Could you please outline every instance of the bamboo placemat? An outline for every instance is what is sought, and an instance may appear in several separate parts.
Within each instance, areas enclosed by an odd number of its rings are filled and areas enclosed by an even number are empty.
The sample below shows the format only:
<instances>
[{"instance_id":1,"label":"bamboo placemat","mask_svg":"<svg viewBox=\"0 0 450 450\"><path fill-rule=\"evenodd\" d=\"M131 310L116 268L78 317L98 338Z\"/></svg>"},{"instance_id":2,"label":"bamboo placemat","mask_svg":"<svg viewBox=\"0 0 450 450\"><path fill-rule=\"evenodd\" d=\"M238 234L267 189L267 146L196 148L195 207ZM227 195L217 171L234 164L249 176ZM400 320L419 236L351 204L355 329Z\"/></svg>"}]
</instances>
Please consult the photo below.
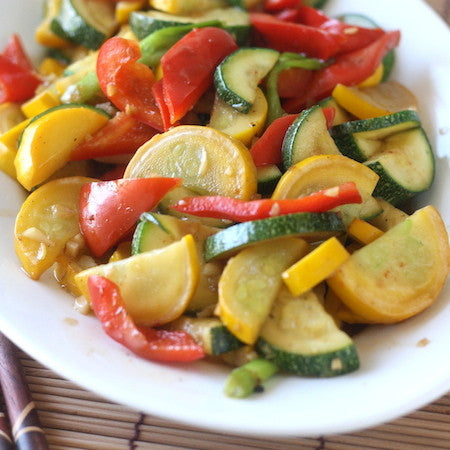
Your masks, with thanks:
<instances>
[{"instance_id":1,"label":"bamboo placemat","mask_svg":"<svg viewBox=\"0 0 450 450\"><path fill-rule=\"evenodd\" d=\"M144 414L110 402L80 388L71 382L64 379L20 351L20 357L28 384L51 450L73 449L112 450L135 449L175 449L184 448L209 450L213 448L217 450L236 449L314 449L318 450L363 449L403 450L426 449L450 449L450 394L427 406L409 415L387 424L355 433L322 437L317 439L301 438L278 439L265 438L261 439L235 435L216 433L185 426ZM449 24L450 20L450 0L426 0Z\"/></svg>"}]
</instances>

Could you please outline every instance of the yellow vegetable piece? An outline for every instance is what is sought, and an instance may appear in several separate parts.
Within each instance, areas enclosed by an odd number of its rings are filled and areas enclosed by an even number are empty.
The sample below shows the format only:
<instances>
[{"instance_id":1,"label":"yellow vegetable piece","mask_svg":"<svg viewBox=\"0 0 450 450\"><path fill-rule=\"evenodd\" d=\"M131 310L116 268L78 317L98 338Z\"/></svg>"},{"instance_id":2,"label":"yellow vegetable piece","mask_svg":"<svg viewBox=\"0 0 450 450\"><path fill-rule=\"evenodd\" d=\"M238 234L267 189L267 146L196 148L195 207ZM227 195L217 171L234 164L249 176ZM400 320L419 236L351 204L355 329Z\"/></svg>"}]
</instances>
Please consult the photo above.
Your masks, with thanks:
<instances>
[{"instance_id":1,"label":"yellow vegetable piece","mask_svg":"<svg viewBox=\"0 0 450 450\"><path fill-rule=\"evenodd\" d=\"M257 185L256 169L248 149L239 141L217 130L208 127L189 125L175 127L168 131L157 135L140 147L128 165L124 175L125 178L133 178L146 177L154 175L183 178L183 185L197 193L209 195L223 195L248 200L256 193Z\"/></svg>"},{"instance_id":2,"label":"yellow vegetable piece","mask_svg":"<svg viewBox=\"0 0 450 450\"><path fill-rule=\"evenodd\" d=\"M22 205L16 219L14 234L14 242L16 253L24 269L32 279L37 279L50 267L63 252L67 241L80 232L79 228L78 209L80 190L83 185L96 180L85 177L71 177L52 181L40 187L30 194Z\"/></svg>"},{"instance_id":3,"label":"yellow vegetable piece","mask_svg":"<svg viewBox=\"0 0 450 450\"><path fill-rule=\"evenodd\" d=\"M5 133L18 124L24 120L25 118L22 112L19 104L11 102L7 102L0 105L0 135Z\"/></svg>"},{"instance_id":4,"label":"yellow vegetable piece","mask_svg":"<svg viewBox=\"0 0 450 450\"><path fill-rule=\"evenodd\" d=\"M15 180L16 178L16 170L14 162L17 154L17 147L18 141L24 129L29 123L30 118L21 122L14 126L9 130L4 133L0 136L0 169L6 173Z\"/></svg>"},{"instance_id":5,"label":"yellow vegetable piece","mask_svg":"<svg viewBox=\"0 0 450 450\"><path fill-rule=\"evenodd\" d=\"M381 208L371 195L380 177L366 166L342 155L314 155L290 167L282 176L272 196L272 199L295 198L352 181L356 184L363 201L362 204L343 205L338 208L343 215L343 220L349 224L354 217L364 218L375 210L380 213Z\"/></svg>"},{"instance_id":6,"label":"yellow vegetable piece","mask_svg":"<svg viewBox=\"0 0 450 450\"><path fill-rule=\"evenodd\" d=\"M349 236L361 243L366 245L372 242L384 234L383 231L365 221L355 218L350 224L347 230Z\"/></svg>"},{"instance_id":7,"label":"yellow vegetable piece","mask_svg":"<svg viewBox=\"0 0 450 450\"><path fill-rule=\"evenodd\" d=\"M308 245L305 241L295 238L283 238L274 241L257 244L242 251L229 260L219 281L219 300L216 312L226 327L239 339L245 343L252 344L256 341L260 330L268 315L282 283L281 274L288 266L307 253Z\"/></svg>"},{"instance_id":8,"label":"yellow vegetable piece","mask_svg":"<svg viewBox=\"0 0 450 450\"><path fill-rule=\"evenodd\" d=\"M358 87L369 87L378 85L381 81L383 77L383 64L380 64L377 68L374 73L358 85Z\"/></svg>"},{"instance_id":9,"label":"yellow vegetable piece","mask_svg":"<svg viewBox=\"0 0 450 450\"><path fill-rule=\"evenodd\" d=\"M122 1L117 2L116 6L115 15L116 20L119 24L123 25L128 23L129 19L131 13L143 9L145 4L146 4L146 0Z\"/></svg>"},{"instance_id":10,"label":"yellow vegetable piece","mask_svg":"<svg viewBox=\"0 0 450 450\"><path fill-rule=\"evenodd\" d=\"M81 272L76 277L77 284L86 298L90 299L87 284L88 276L93 275L98 275L106 277L118 285L128 313L137 324L149 326L160 325L171 322L180 316L185 310L197 286L199 271L199 265L195 243L192 235L187 235L180 240L163 248L138 254L125 259L91 268Z\"/></svg>"},{"instance_id":11,"label":"yellow vegetable piece","mask_svg":"<svg viewBox=\"0 0 450 450\"><path fill-rule=\"evenodd\" d=\"M22 111L27 118L31 118L49 109L59 105L61 103L58 96L54 93L49 90L45 90L40 93L22 105Z\"/></svg>"},{"instance_id":12,"label":"yellow vegetable piece","mask_svg":"<svg viewBox=\"0 0 450 450\"><path fill-rule=\"evenodd\" d=\"M18 181L27 189L30 190L47 179L55 172L62 167L69 161L70 153L85 137L94 133L106 124L109 120L107 115L94 108L79 105L73 106L57 107L31 122L24 130L15 160Z\"/></svg>"},{"instance_id":13,"label":"yellow vegetable piece","mask_svg":"<svg viewBox=\"0 0 450 450\"><path fill-rule=\"evenodd\" d=\"M326 281L336 294L352 311L366 320L379 323L393 323L404 320L422 311L432 304L448 277L450 252L446 227L435 207L427 206L417 211L411 216L388 231L376 240L357 251Z\"/></svg>"},{"instance_id":14,"label":"yellow vegetable piece","mask_svg":"<svg viewBox=\"0 0 450 450\"><path fill-rule=\"evenodd\" d=\"M387 231L394 226L406 219L409 215L392 205L388 202L383 199L377 198L377 200L383 210L381 213L374 218L370 220L370 223L382 231Z\"/></svg>"},{"instance_id":15,"label":"yellow vegetable piece","mask_svg":"<svg viewBox=\"0 0 450 450\"><path fill-rule=\"evenodd\" d=\"M158 10L177 15L187 15L204 12L208 10L228 6L228 2L224 0L149 0L150 6Z\"/></svg>"},{"instance_id":16,"label":"yellow vegetable piece","mask_svg":"<svg viewBox=\"0 0 450 450\"><path fill-rule=\"evenodd\" d=\"M109 259L109 262L113 262L122 260L131 256L131 242L129 241L124 241L119 244Z\"/></svg>"},{"instance_id":17,"label":"yellow vegetable piece","mask_svg":"<svg viewBox=\"0 0 450 450\"><path fill-rule=\"evenodd\" d=\"M47 77L58 77L62 75L66 65L54 58L46 57L41 63L39 67L39 73Z\"/></svg>"},{"instance_id":18,"label":"yellow vegetable piece","mask_svg":"<svg viewBox=\"0 0 450 450\"><path fill-rule=\"evenodd\" d=\"M57 257L55 266L54 271L54 275L60 286L67 290L69 293L75 297L81 296L82 294L75 280L75 276L82 270L75 260L64 254Z\"/></svg>"},{"instance_id":19,"label":"yellow vegetable piece","mask_svg":"<svg viewBox=\"0 0 450 450\"><path fill-rule=\"evenodd\" d=\"M268 107L267 101L265 96L261 89L257 88L255 100L251 109L247 114L243 114L223 101L218 95L216 95L209 125L211 127L221 131L239 140L247 146L250 146L253 138L261 133L264 127L267 115Z\"/></svg>"},{"instance_id":20,"label":"yellow vegetable piece","mask_svg":"<svg viewBox=\"0 0 450 450\"><path fill-rule=\"evenodd\" d=\"M163 78L163 74L162 65L160 64L158 64L155 70L155 79L158 81Z\"/></svg>"},{"instance_id":21,"label":"yellow vegetable piece","mask_svg":"<svg viewBox=\"0 0 450 450\"><path fill-rule=\"evenodd\" d=\"M47 0L45 4L45 16L43 20L37 28L35 32L35 38L38 43L45 46L53 48L63 48L67 47L71 45L71 43L61 38L54 33L51 29L51 23L54 18L58 15L61 8L62 0Z\"/></svg>"},{"instance_id":22,"label":"yellow vegetable piece","mask_svg":"<svg viewBox=\"0 0 450 450\"><path fill-rule=\"evenodd\" d=\"M339 105L355 116L360 119L365 119L387 115L399 111L409 109L417 109L417 101L413 94L404 86L394 81L390 81L371 87L348 87L341 84L336 85L332 93L333 98L337 101Z\"/></svg>"},{"instance_id":23,"label":"yellow vegetable piece","mask_svg":"<svg viewBox=\"0 0 450 450\"><path fill-rule=\"evenodd\" d=\"M305 256L292 266L282 273L282 279L294 296L298 296L313 288L334 273L339 266L351 256L336 237L332 237Z\"/></svg>"}]
</instances>

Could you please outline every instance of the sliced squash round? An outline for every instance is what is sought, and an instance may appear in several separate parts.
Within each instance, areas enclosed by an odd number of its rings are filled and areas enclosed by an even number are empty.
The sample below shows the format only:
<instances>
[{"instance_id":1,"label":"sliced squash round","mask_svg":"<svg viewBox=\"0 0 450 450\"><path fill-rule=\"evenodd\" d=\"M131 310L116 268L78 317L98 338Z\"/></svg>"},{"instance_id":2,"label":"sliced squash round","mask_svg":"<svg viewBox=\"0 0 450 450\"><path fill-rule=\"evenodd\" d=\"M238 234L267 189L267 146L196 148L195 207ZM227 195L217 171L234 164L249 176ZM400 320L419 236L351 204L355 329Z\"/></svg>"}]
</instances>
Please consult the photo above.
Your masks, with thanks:
<instances>
[{"instance_id":1,"label":"sliced squash round","mask_svg":"<svg viewBox=\"0 0 450 450\"><path fill-rule=\"evenodd\" d=\"M70 104L56 106L33 118L23 131L15 160L15 166L18 180L25 188L29 190L48 179L51 175L67 163L73 149L86 137L93 134L108 122L109 116L102 110L87 105Z\"/></svg>"},{"instance_id":2,"label":"sliced squash round","mask_svg":"<svg viewBox=\"0 0 450 450\"><path fill-rule=\"evenodd\" d=\"M354 252L348 260L326 281L336 294L353 312L369 321L381 323L392 323L404 320L424 310L433 303L448 277L450 252L448 237L445 225L434 207L428 206L419 210L371 243Z\"/></svg>"},{"instance_id":3,"label":"sliced squash round","mask_svg":"<svg viewBox=\"0 0 450 450\"><path fill-rule=\"evenodd\" d=\"M356 217L363 219L374 217L382 211L378 202L371 196L376 186L379 178L377 174L364 165L342 155L316 155L308 158L290 167L280 180L272 196L272 199L295 198L345 183L351 181L355 182L362 199L362 204L343 205L337 208L342 214L344 222L348 224Z\"/></svg>"},{"instance_id":4,"label":"sliced squash round","mask_svg":"<svg viewBox=\"0 0 450 450\"><path fill-rule=\"evenodd\" d=\"M356 348L351 338L337 327L333 319L324 309L317 295L311 290L298 297L293 297L287 289L282 289L275 301L269 316L263 326L257 344L257 349L266 358L273 361L282 370L304 376L329 377L351 372L359 368L359 360Z\"/></svg>"},{"instance_id":5,"label":"sliced squash round","mask_svg":"<svg viewBox=\"0 0 450 450\"><path fill-rule=\"evenodd\" d=\"M66 242L80 232L79 226L78 207L81 187L85 184L96 180L86 177L70 177L56 180L46 183L30 194L22 205L15 222L14 241L16 253L26 273L33 279L38 279L49 268L53 265L56 260L63 252Z\"/></svg>"},{"instance_id":6,"label":"sliced squash round","mask_svg":"<svg viewBox=\"0 0 450 450\"><path fill-rule=\"evenodd\" d=\"M87 284L88 276L93 275L104 276L120 286L121 292L127 311L137 324L149 326L161 325L177 319L185 310L197 287L199 272L199 265L195 243L191 234L163 248L138 254L122 260L90 268L81 272L76 275L76 281L85 298L90 299Z\"/></svg>"},{"instance_id":7,"label":"sliced squash round","mask_svg":"<svg viewBox=\"0 0 450 450\"><path fill-rule=\"evenodd\" d=\"M308 245L305 241L291 237L269 242L262 242L242 251L228 262L219 281L219 299L217 312L223 324L241 341L248 344L253 344L257 340L259 332L269 313L278 291L282 283L281 273L297 260L306 254L308 250Z\"/></svg>"},{"instance_id":8,"label":"sliced squash round","mask_svg":"<svg viewBox=\"0 0 450 450\"><path fill-rule=\"evenodd\" d=\"M166 132L155 136L142 146L138 150L128 165L124 175L125 178L136 178L157 175L182 178L184 186L198 193L206 195L223 195L248 200L257 192L257 178L255 166L248 150L241 142L226 134L212 128L192 125L177 126Z\"/></svg>"}]
</instances>

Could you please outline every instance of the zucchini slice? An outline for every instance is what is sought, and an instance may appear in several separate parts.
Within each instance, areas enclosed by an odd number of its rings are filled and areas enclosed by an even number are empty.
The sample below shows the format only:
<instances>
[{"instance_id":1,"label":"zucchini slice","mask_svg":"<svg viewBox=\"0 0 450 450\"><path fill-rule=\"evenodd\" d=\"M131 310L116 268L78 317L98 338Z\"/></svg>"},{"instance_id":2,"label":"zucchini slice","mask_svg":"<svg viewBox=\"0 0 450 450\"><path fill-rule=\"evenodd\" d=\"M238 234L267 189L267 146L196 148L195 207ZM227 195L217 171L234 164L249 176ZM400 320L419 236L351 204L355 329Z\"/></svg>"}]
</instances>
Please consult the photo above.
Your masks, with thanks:
<instances>
[{"instance_id":1,"label":"zucchini slice","mask_svg":"<svg viewBox=\"0 0 450 450\"><path fill-rule=\"evenodd\" d=\"M166 326L171 330L181 330L186 332L191 335L198 344L202 346L206 354L211 355L218 355L235 350L243 346L243 343L236 338L222 323L219 318L199 318L183 316Z\"/></svg>"},{"instance_id":2,"label":"zucchini slice","mask_svg":"<svg viewBox=\"0 0 450 450\"><path fill-rule=\"evenodd\" d=\"M223 230L207 238L204 245L204 257L206 261L216 258L225 258L245 247L257 243L290 236L295 237L299 237L308 241L317 241L326 239L345 231L345 226L338 213L330 212L323 213L299 213L283 215L264 219L240 223Z\"/></svg>"},{"instance_id":3,"label":"zucchini slice","mask_svg":"<svg viewBox=\"0 0 450 450\"><path fill-rule=\"evenodd\" d=\"M277 184L281 178L282 174L281 170L279 169L277 165L266 165L264 166L257 167L258 193L265 195L271 195Z\"/></svg>"},{"instance_id":4,"label":"zucchini slice","mask_svg":"<svg viewBox=\"0 0 450 450\"><path fill-rule=\"evenodd\" d=\"M410 110L406 110L379 117L361 120L351 121L334 126L330 129L330 133L339 150L342 154L360 162L366 161L381 150L383 140L397 133L420 126L420 119L416 111Z\"/></svg>"},{"instance_id":5,"label":"zucchini slice","mask_svg":"<svg viewBox=\"0 0 450 450\"><path fill-rule=\"evenodd\" d=\"M113 34L117 27L114 5L110 0L98 0L94 1L86 0L62 0L61 7L58 16L52 21L51 28L53 32L62 38L94 50L99 48L103 42Z\"/></svg>"},{"instance_id":6,"label":"zucchini slice","mask_svg":"<svg viewBox=\"0 0 450 450\"><path fill-rule=\"evenodd\" d=\"M450 252L446 227L436 209L430 205L419 210L371 243L354 252L348 260L326 281L340 299L354 312L366 320L381 323L393 323L404 320L417 314L431 305L436 298L447 278L449 270Z\"/></svg>"},{"instance_id":7,"label":"zucchini slice","mask_svg":"<svg viewBox=\"0 0 450 450\"><path fill-rule=\"evenodd\" d=\"M325 116L322 111L322 106L316 105L306 110L302 111L289 128L286 133L282 146L283 165L285 170L297 163L311 156L319 154L330 154L339 155L340 153L329 133L327 129Z\"/></svg>"},{"instance_id":8,"label":"zucchini slice","mask_svg":"<svg viewBox=\"0 0 450 450\"><path fill-rule=\"evenodd\" d=\"M282 283L281 275L289 266L302 257L308 252L308 245L304 240L291 237L268 242L261 242L249 248L243 250L237 255L229 260L219 281L219 300L216 312L219 316L222 322L238 339L247 344L254 344L257 340L260 329L267 317Z\"/></svg>"},{"instance_id":9,"label":"zucchini slice","mask_svg":"<svg viewBox=\"0 0 450 450\"><path fill-rule=\"evenodd\" d=\"M187 15L194 14L217 8L221 8L227 6L227 2L224 0L149 0L150 6L157 10L176 15Z\"/></svg>"},{"instance_id":10,"label":"zucchini slice","mask_svg":"<svg viewBox=\"0 0 450 450\"><path fill-rule=\"evenodd\" d=\"M218 8L192 15L185 16L169 14L161 11L133 12L130 17L130 26L138 39L142 39L157 30L165 27L190 24L214 20L218 20L223 24L223 28L235 36L238 45L242 45L247 41L250 31L250 26L248 13L240 9L239 8Z\"/></svg>"},{"instance_id":11,"label":"zucchini slice","mask_svg":"<svg viewBox=\"0 0 450 450\"><path fill-rule=\"evenodd\" d=\"M392 204L397 205L418 194L429 189L434 179L435 165L433 151L422 126L414 129L395 134L384 140L382 151L364 163L381 177L372 195L382 198Z\"/></svg>"},{"instance_id":12,"label":"zucchini slice","mask_svg":"<svg viewBox=\"0 0 450 450\"><path fill-rule=\"evenodd\" d=\"M324 309L318 297L313 291L309 291L298 297L293 297L286 289L282 289L279 294L267 319L262 328L256 346L258 351L267 359L272 361L282 370L303 376L328 377L345 374L357 370L359 366L359 360L356 348L351 338L337 327L333 319Z\"/></svg>"},{"instance_id":13,"label":"zucchini slice","mask_svg":"<svg viewBox=\"0 0 450 450\"><path fill-rule=\"evenodd\" d=\"M214 81L217 93L224 101L239 111L245 113L249 112L255 100L256 94L256 89L261 80L266 76L276 63L279 57L279 52L274 50L265 48L250 47L248 48L240 48L226 57L219 65L216 69L214 76Z\"/></svg>"}]
</instances>

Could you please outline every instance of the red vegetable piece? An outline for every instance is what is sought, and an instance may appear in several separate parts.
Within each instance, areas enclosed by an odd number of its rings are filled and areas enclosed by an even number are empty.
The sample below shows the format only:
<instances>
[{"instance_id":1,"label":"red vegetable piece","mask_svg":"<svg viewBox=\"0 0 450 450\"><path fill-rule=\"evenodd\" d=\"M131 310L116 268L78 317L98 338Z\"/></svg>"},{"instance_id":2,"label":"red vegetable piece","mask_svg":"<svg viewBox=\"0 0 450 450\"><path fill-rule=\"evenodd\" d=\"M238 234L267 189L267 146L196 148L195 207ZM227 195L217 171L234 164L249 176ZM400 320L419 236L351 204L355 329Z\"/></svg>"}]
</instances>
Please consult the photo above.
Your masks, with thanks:
<instances>
[{"instance_id":1,"label":"red vegetable piece","mask_svg":"<svg viewBox=\"0 0 450 450\"><path fill-rule=\"evenodd\" d=\"M288 98L297 97L308 90L315 71L299 68L294 68L296 67L284 70L279 73L277 87L278 93L281 98Z\"/></svg>"},{"instance_id":2,"label":"red vegetable piece","mask_svg":"<svg viewBox=\"0 0 450 450\"><path fill-rule=\"evenodd\" d=\"M157 204L168 191L180 184L181 179L175 178L155 177L153 178L125 179L89 183L83 186L80 196L80 228L88 246L94 256L100 257L110 248L121 240L132 228L141 214L154 208Z\"/></svg>"},{"instance_id":3,"label":"red vegetable piece","mask_svg":"<svg viewBox=\"0 0 450 450\"><path fill-rule=\"evenodd\" d=\"M174 209L181 212L203 217L210 217L231 220L237 222L242 222L263 219L281 215L303 212L324 212L340 205L352 203L361 203L362 199L354 182L349 182L342 185L322 190L304 197L293 199L278 199L280 200L267 199L244 201L230 197L210 196L187 197L181 200L177 204L170 206Z\"/></svg>"},{"instance_id":4,"label":"red vegetable piece","mask_svg":"<svg viewBox=\"0 0 450 450\"><path fill-rule=\"evenodd\" d=\"M254 162L257 167L272 164L280 164L282 160L281 150L283 141L287 130L296 118L297 114L292 114L281 117L272 122L262 135L251 148L250 152Z\"/></svg>"},{"instance_id":5,"label":"red vegetable piece","mask_svg":"<svg viewBox=\"0 0 450 450\"><path fill-rule=\"evenodd\" d=\"M133 117L123 112L118 112L106 125L75 148L72 152L70 158L72 160L82 160L122 154L128 154L133 153L143 144L156 134L160 133L159 131L145 124L138 121Z\"/></svg>"},{"instance_id":6,"label":"red vegetable piece","mask_svg":"<svg viewBox=\"0 0 450 450\"><path fill-rule=\"evenodd\" d=\"M394 48L398 45L400 38L400 31L393 31L386 33L366 47L355 51L338 56L333 64L314 72L314 75L308 93L298 97L286 100L283 104L283 109L288 112L293 113L297 112L306 106L313 104L330 95L335 86L339 83L349 86L355 85L361 82L373 74L387 52Z\"/></svg>"},{"instance_id":7,"label":"red vegetable piece","mask_svg":"<svg viewBox=\"0 0 450 450\"><path fill-rule=\"evenodd\" d=\"M265 0L264 5L264 11L269 12L276 12L281 11L285 9L296 8L300 3L301 5L301 0Z\"/></svg>"},{"instance_id":8,"label":"red vegetable piece","mask_svg":"<svg viewBox=\"0 0 450 450\"><path fill-rule=\"evenodd\" d=\"M251 23L260 36L265 41L267 46L276 50L283 52L287 51L289 52L304 53L309 57L313 57L326 60L338 53L339 49L339 38L332 34L319 28L307 26L302 24L287 22L278 19L268 14L260 13L250 13Z\"/></svg>"},{"instance_id":9,"label":"red vegetable piece","mask_svg":"<svg viewBox=\"0 0 450 450\"><path fill-rule=\"evenodd\" d=\"M335 108L331 107L325 107L327 108L322 108L326 121L327 130L328 129L332 127L336 112Z\"/></svg>"},{"instance_id":10,"label":"red vegetable piece","mask_svg":"<svg viewBox=\"0 0 450 450\"><path fill-rule=\"evenodd\" d=\"M107 335L137 355L147 360L166 362L190 362L203 358L205 354L203 348L197 344L190 335L182 331L169 331L137 326L126 311L124 302L120 294L119 287L113 282L102 276L92 275L88 278L88 287L94 312Z\"/></svg>"},{"instance_id":11,"label":"red vegetable piece","mask_svg":"<svg viewBox=\"0 0 450 450\"><path fill-rule=\"evenodd\" d=\"M213 83L213 76L215 68L224 58L238 48L236 43L230 34L223 29L212 27L193 29L168 50L161 59L161 64L163 75L163 86L164 100L170 114L170 121L172 125L186 114Z\"/></svg>"},{"instance_id":12,"label":"red vegetable piece","mask_svg":"<svg viewBox=\"0 0 450 450\"><path fill-rule=\"evenodd\" d=\"M122 178L125 172L127 165L125 164L120 164L103 174L100 178L103 181L107 181L116 180Z\"/></svg>"},{"instance_id":13,"label":"red vegetable piece","mask_svg":"<svg viewBox=\"0 0 450 450\"><path fill-rule=\"evenodd\" d=\"M105 42L100 48L97 60L97 75L100 87L109 100L120 110L132 116L137 120L150 126L160 131L164 130L161 116L152 94L152 86L156 80L151 69L137 60L142 56L137 42L119 37L113 37Z\"/></svg>"},{"instance_id":14,"label":"red vegetable piece","mask_svg":"<svg viewBox=\"0 0 450 450\"><path fill-rule=\"evenodd\" d=\"M34 68L25 51L20 38L17 34L13 34L8 41L6 46L2 54L8 60L26 70L33 71Z\"/></svg>"}]
</instances>

